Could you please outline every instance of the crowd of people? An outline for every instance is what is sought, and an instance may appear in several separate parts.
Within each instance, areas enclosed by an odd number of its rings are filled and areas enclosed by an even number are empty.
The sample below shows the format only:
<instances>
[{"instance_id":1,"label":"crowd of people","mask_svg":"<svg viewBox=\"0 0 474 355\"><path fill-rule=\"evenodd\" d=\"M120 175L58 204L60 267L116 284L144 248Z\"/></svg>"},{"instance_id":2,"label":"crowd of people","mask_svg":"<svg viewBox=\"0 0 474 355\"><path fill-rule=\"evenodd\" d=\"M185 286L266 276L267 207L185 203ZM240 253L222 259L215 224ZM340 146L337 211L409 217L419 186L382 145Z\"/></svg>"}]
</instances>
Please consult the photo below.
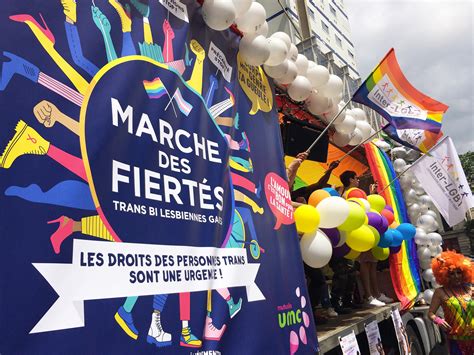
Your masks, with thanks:
<instances>
[{"instance_id":1,"label":"crowd of people","mask_svg":"<svg viewBox=\"0 0 474 355\"><path fill-rule=\"evenodd\" d=\"M316 269L305 265L305 271L311 303L313 305L316 324L326 323L330 317L337 317L341 314L347 314L358 308L383 306L394 301L381 292L377 280L377 261L370 251L360 254L356 261L341 257L333 256L328 265L328 269ZM430 319L444 331L448 340L449 354L458 355L474 354L474 289L472 285L474 280L474 273L473 262L468 258L453 251L445 251L432 260L432 269L437 283L442 286L435 290L430 306L428 315ZM297 155L287 169L288 179L294 208L307 203L312 192L322 188L332 187L328 184L332 171L340 165L338 161L331 162L325 174L314 184L294 190L294 183L298 169L304 160L308 158L308 153L304 152ZM345 197L346 192L352 188L359 188L360 179L354 171L346 171L339 175L342 186L335 187L340 196ZM359 275L362 285L361 292L357 291L357 275ZM369 186L369 193L376 193L376 183ZM332 272L331 287L328 287L329 276ZM442 313L438 312L441 307Z\"/></svg>"}]
</instances>

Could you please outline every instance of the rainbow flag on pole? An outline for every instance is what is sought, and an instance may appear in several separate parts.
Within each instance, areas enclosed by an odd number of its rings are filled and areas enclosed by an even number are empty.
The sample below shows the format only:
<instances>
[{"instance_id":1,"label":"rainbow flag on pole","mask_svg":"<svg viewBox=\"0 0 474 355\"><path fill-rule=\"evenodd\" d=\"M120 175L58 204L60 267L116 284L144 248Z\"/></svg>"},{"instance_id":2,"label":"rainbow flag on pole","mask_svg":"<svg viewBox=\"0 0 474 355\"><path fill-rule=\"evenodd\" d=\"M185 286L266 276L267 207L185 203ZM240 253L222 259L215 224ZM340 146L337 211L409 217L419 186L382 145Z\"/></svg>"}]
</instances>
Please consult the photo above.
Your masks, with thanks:
<instances>
[{"instance_id":1,"label":"rainbow flag on pole","mask_svg":"<svg viewBox=\"0 0 474 355\"><path fill-rule=\"evenodd\" d=\"M394 289L403 309L411 308L417 296L421 290L421 283L419 271L419 265L415 243L413 239L408 241L403 241L400 250L395 253L391 253L389 259L391 276ZM365 148L368 162L375 181L377 181L379 191L385 188L396 176L393 166L387 154L380 149L373 143L366 143ZM393 208L395 220L399 223L409 223L406 207L398 179L390 187L384 190L381 194L385 199L387 204Z\"/></svg>"},{"instance_id":2,"label":"rainbow flag on pole","mask_svg":"<svg viewBox=\"0 0 474 355\"><path fill-rule=\"evenodd\" d=\"M159 77L157 77L151 81L143 80L143 84L146 91L150 99L158 99L167 94L167 90L164 84Z\"/></svg>"},{"instance_id":3,"label":"rainbow flag on pole","mask_svg":"<svg viewBox=\"0 0 474 355\"><path fill-rule=\"evenodd\" d=\"M448 108L448 106L425 95L412 86L405 77L401 70L396 58L394 49L392 48L354 94L352 100L372 108L385 118L392 126L398 130L409 129L418 129L438 133L441 128L443 115Z\"/></svg>"},{"instance_id":4,"label":"rainbow flag on pole","mask_svg":"<svg viewBox=\"0 0 474 355\"><path fill-rule=\"evenodd\" d=\"M420 129L396 129L393 125L389 124L383 128L385 134L390 138L398 142L403 145L416 150L426 153L433 147L436 145L443 135L443 131L436 133Z\"/></svg>"}]
</instances>

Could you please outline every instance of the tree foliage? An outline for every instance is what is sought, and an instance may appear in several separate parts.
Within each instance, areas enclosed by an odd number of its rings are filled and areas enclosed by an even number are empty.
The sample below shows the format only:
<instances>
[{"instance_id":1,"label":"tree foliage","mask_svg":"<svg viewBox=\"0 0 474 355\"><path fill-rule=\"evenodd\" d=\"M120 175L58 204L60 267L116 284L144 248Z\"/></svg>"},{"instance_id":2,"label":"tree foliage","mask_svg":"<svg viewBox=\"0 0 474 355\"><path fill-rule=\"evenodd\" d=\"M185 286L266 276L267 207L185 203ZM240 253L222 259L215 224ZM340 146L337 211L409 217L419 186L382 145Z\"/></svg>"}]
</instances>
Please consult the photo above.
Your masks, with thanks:
<instances>
[{"instance_id":1,"label":"tree foliage","mask_svg":"<svg viewBox=\"0 0 474 355\"><path fill-rule=\"evenodd\" d=\"M474 187L474 152L470 151L468 152L463 154L459 156L466 177L471 188L472 191Z\"/></svg>"}]
</instances>

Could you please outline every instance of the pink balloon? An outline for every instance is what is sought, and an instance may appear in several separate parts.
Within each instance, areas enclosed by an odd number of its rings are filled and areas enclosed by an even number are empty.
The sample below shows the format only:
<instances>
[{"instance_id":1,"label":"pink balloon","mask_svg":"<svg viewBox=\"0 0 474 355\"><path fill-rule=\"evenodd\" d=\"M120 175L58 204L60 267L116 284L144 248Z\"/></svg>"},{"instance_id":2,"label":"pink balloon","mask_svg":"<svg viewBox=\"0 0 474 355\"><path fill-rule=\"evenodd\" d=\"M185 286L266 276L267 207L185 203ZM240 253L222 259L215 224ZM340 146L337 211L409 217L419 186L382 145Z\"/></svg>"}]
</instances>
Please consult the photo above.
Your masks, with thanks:
<instances>
[{"instance_id":1,"label":"pink balloon","mask_svg":"<svg viewBox=\"0 0 474 355\"><path fill-rule=\"evenodd\" d=\"M310 321L310 319L308 315L304 310L303 312L303 320L305 327L309 327Z\"/></svg>"},{"instance_id":2,"label":"pink balloon","mask_svg":"<svg viewBox=\"0 0 474 355\"><path fill-rule=\"evenodd\" d=\"M305 329L302 325L299 330L299 334L301 342L306 345L307 343L307 338Z\"/></svg>"},{"instance_id":3,"label":"pink balloon","mask_svg":"<svg viewBox=\"0 0 474 355\"><path fill-rule=\"evenodd\" d=\"M297 333L295 331L291 331L290 334L290 353L291 355L295 354L298 349L299 345L299 341Z\"/></svg>"}]
</instances>

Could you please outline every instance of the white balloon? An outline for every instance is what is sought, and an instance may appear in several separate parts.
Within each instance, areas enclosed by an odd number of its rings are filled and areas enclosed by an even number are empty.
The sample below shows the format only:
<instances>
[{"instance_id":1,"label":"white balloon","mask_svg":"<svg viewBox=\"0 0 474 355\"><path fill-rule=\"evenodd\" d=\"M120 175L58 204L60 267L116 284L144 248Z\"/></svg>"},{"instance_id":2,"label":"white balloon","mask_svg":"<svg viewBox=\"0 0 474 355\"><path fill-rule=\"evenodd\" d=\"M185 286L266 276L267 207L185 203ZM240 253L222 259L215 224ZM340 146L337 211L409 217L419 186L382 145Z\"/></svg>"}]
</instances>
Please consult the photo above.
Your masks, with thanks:
<instances>
[{"instance_id":1,"label":"white balloon","mask_svg":"<svg viewBox=\"0 0 474 355\"><path fill-rule=\"evenodd\" d=\"M396 147L392 149L392 155L396 158L401 158L403 159L406 155L406 150L402 147Z\"/></svg>"},{"instance_id":2,"label":"white balloon","mask_svg":"<svg viewBox=\"0 0 474 355\"><path fill-rule=\"evenodd\" d=\"M365 139L369 137L370 136L371 128L370 124L369 124L365 121L357 121L356 119L356 128L358 128L362 134L364 138Z\"/></svg>"},{"instance_id":3,"label":"white balloon","mask_svg":"<svg viewBox=\"0 0 474 355\"><path fill-rule=\"evenodd\" d=\"M404 158L408 161L412 162L416 160L420 155L420 153L418 151L410 149L407 153L406 158Z\"/></svg>"},{"instance_id":4,"label":"white balloon","mask_svg":"<svg viewBox=\"0 0 474 355\"><path fill-rule=\"evenodd\" d=\"M251 34L256 32L264 23L266 19L266 12L264 7L260 3L256 2L252 2L250 8L244 13L236 18L235 21L240 31ZM204 1L207 2L208 0Z\"/></svg>"},{"instance_id":5,"label":"white balloon","mask_svg":"<svg viewBox=\"0 0 474 355\"><path fill-rule=\"evenodd\" d=\"M288 61L289 60L285 60L284 62L279 65L275 66L269 66L265 64L263 66L265 71L269 77L276 79L283 77L288 71L289 66Z\"/></svg>"},{"instance_id":6,"label":"white balloon","mask_svg":"<svg viewBox=\"0 0 474 355\"><path fill-rule=\"evenodd\" d=\"M351 134L354 130L356 127L356 122L354 118L350 115L346 113L344 120L336 125L336 130L339 132L347 134Z\"/></svg>"},{"instance_id":7,"label":"white balloon","mask_svg":"<svg viewBox=\"0 0 474 355\"><path fill-rule=\"evenodd\" d=\"M288 52L285 42L277 37L271 37L267 39L269 46L270 52L270 56L265 62L265 64L272 66L278 65L282 63L286 60Z\"/></svg>"},{"instance_id":8,"label":"white balloon","mask_svg":"<svg viewBox=\"0 0 474 355\"><path fill-rule=\"evenodd\" d=\"M298 75L304 75L307 73L308 67L308 60L305 55L299 53L295 62L297 69Z\"/></svg>"},{"instance_id":9,"label":"white balloon","mask_svg":"<svg viewBox=\"0 0 474 355\"><path fill-rule=\"evenodd\" d=\"M297 58L298 54L298 50L296 46L292 43L291 42L290 48L288 52L288 56L287 58L292 61L295 62Z\"/></svg>"},{"instance_id":10,"label":"white balloon","mask_svg":"<svg viewBox=\"0 0 474 355\"><path fill-rule=\"evenodd\" d=\"M320 214L320 228L334 228L342 224L346 220L349 213L349 206L347 201L340 197L335 196L331 196L324 199L317 205L317 209Z\"/></svg>"},{"instance_id":11,"label":"white balloon","mask_svg":"<svg viewBox=\"0 0 474 355\"><path fill-rule=\"evenodd\" d=\"M405 192L405 199L409 201L414 202L417 200L417 196L415 191L414 189L410 189Z\"/></svg>"},{"instance_id":12,"label":"white balloon","mask_svg":"<svg viewBox=\"0 0 474 355\"><path fill-rule=\"evenodd\" d=\"M331 258L333 249L332 245L328 237L320 230L316 230L316 232L304 234L300 242L300 246L303 259L304 262L311 267L316 268L321 268L328 264Z\"/></svg>"},{"instance_id":13,"label":"white balloon","mask_svg":"<svg viewBox=\"0 0 474 355\"><path fill-rule=\"evenodd\" d=\"M340 238L338 244L334 247L339 247L343 245L346 241L347 239L347 233L345 231L339 230L339 232Z\"/></svg>"},{"instance_id":14,"label":"white balloon","mask_svg":"<svg viewBox=\"0 0 474 355\"><path fill-rule=\"evenodd\" d=\"M432 200L430 196L426 195L422 195L421 197L420 195L420 202L422 205L431 206L432 204Z\"/></svg>"},{"instance_id":15,"label":"white balloon","mask_svg":"<svg viewBox=\"0 0 474 355\"><path fill-rule=\"evenodd\" d=\"M319 89L327 83L329 79L329 75L330 75L328 70L325 66L317 65L311 68L308 68L306 75L312 84L315 89Z\"/></svg>"},{"instance_id":16,"label":"white balloon","mask_svg":"<svg viewBox=\"0 0 474 355\"><path fill-rule=\"evenodd\" d=\"M242 15L247 12L252 4L253 0L232 0L233 3L235 8L236 14L237 17ZM207 2L207 1L208 0L204 1Z\"/></svg>"},{"instance_id":17,"label":"white balloon","mask_svg":"<svg viewBox=\"0 0 474 355\"><path fill-rule=\"evenodd\" d=\"M290 51L292 42L288 34L284 32L278 31L280 32L276 32L271 35L270 38L276 38L280 39L286 44L288 52Z\"/></svg>"},{"instance_id":18,"label":"white balloon","mask_svg":"<svg viewBox=\"0 0 474 355\"><path fill-rule=\"evenodd\" d=\"M325 112L329 109L330 105L330 100L326 97L319 94L314 90L313 89L306 101L306 103L307 107L310 112L315 115L319 115Z\"/></svg>"},{"instance_id":19,"label":"white balloon","mask_svg":"<svg viewBox=\"0 0 474 355\"><path fill-rule=\"evenodd\" d=\"M346 146L349 142L351 138L349 134L344 133L337 131L336 131L332 137L332 142L337 145L337 146L342 147Z\"/></svg>"},{"instance_id":20,"label":"white balloon","mask_svg":"<svg viewBox=\"0 0 474 355\"><path fill-rule=\"evenodd\" d=\"M423 294L423 298L426 302L426 303L430 304L433 297L434 291L431 289L426 289Z\"/></svg>"},{"instance_id":21,"label":"white balloon","mask_svg":"<svg viewBox=\"0 0 474 355\"><path fill-rule=\"evenodd\" d=\"M393 163L394 170L399 173L403 171L404 170L406 166L406 162L405 160L401 158L397 158Z\"/></svg>"},{"instance_id":22,"label":"white balloon","mask_svg":"<svg viewBox=\"0 0 474 355\"><path fill-rule=\"evenodd\" d=\"M438 217L435 211L431 210L427 210L424 214L431 215L436 220Z\"/></svg>"},{"instance_id":23,"label":"white balloon","mask_svg":"<svg viewBox=\"0 0 474 355\"><path fill-rule=\"evenodd\" d=\"M441 245L442 241L442 237L439 233L433 232L427 234L427 238L431 241L431 244L435 247Z\"/></svg>"},{"instance_id":24,"label":"white balloon","mask_svg":"<svg viewBox=\"0 0 474 355\"><path fill-rule=\"evenodd\" d=\"M364 121L366 120L366 116L365 111L357 107L356 107L352 109L353 113L353 117L358 121Z\"/></svg>"},{"instance_id":25,"label":"white balloon","mask_svg":"<svg viewBox=\"0 0 474 355\"><path fill-rule=\"evenodd\" d=\"M420 210L421 206L417 203L415 203L410 206L409 205L408 211L411 215L412 214L416 215L420 213Z\"/></svg>"},{"instance_id":26,"label":"white balloon","mask_svg":"<svg viewBox=\"0 0 474 355\"><path fill-rule=\"evenodd\" d=\"M416 222L416 226L421 227L428 232L434 232L436 229L435 224L435 220L432 215L423 214L425 215L421 215Z\"/></svg>"},{"instance_id":27,"label":"white balloon","mask_svg":"<svg viewBox=\"0 0 474 355\"><path fill-rule=\"evenodd\" d=\"M424 260L432 258L431 257L431 252L428 247L424 246L420 246L422 247L418 247L417 252L419 260L420 259L424 259Z\"/></svg>"},{"instance_id":28,"label":"white balloon","mask_svg":"<svg viewBox=\"0 0 474 355\"><path fill-rule=\"evenodd\" d=\"M326 84L325 84L318 89L319 92L325 96L332 98L337 96L341 93L342 93L343 88L343 84L342 80L338 76L331 74L330 73L329 78L329 79Z\"/></svg>"},{"instance_id":29,"label":"white balloon","mask_svg":"<svg viewBox=\"0 0 474 355\"><path fill-rule=\"evenodd\" d=\"M431 268L431 258L429 259L420 259L419 262L421 268L423 269L427 269Z\"/></svg>"},{"instance_id":30,"label":"white balloon","mask_svg":"<svg viewBox=\"0 0 474 355\"><path fill-rule=\"evenodd\" d=\"M329 98L329 107L327 111L323 113L321 118L325 123L329 124L329 122L331 122L339 111L338 105L335 105L333 100ZM341 118L339 116L334 123L339 122L340 122Z\"/></svg>"},{"instance_id":31,"label":"white balloon","mask_svg":"<svg viewBox=\"0 0 474 355\"><path fill-rule=\"evenodd\" d=\"M297 68L295 63L289 60L288 61L288 69L286 73L281 77L277 79L276 78L277 83L285 85L289 84L294 81L297 75Z\"/></svg>"},{"instance_id":32,"label":"white balloon","mask_svg":"<svg viewBox=\"0 0 474 355\"><path fill-rule=\"evenodd\" d=\"M265 21L255 33L257 35L261 35L267 37L269 29L269 26L267 21Z\"/></svg>"},{"instance_id":33,"label":"white balloon","mask_svg":"<svg viewBox=\"0 0 474 355\"><path fill-rule=\"evenodd\" d=\"M423 279L428 282L432 282L434 279L434 277L433 272L431 268L427 269L422 273L422 275Z\"/></svg>"},{"instance_id":34,"label":"white balloon","mask_svg":"<svg viewBox=\"0 0 474 355\"><path fill-rule=\"evenodd\" d=\"M306 100L309 96L311 92L312 88L310 81L305 77L301 75L298 75L295 79L288 87L287 91L290 98L294 100L295 101L302 101Z\"/></svg>"},{"instance_id":35,"label":"white balloon","mask_svg":"<svg viewBox=\"0 0 474 355\"><path fill-rule=\"evenodd\" d=\"M416 244L419 245L426 245L428 241L429 237L428 239L427 234L425 230L421 228L416 228L416 233L414 239Z\"/></svg>"},{"instance_id":36,"label":"white balloon","mask_svg":"<svg viewBox=\"0 0 474 355\"><path fill-rule=\"evenodd\" d=\"M355 146L359 144L362 143L363 139L363 135L362 134L358 128L355 128L351 135L351 139L348 145Z\"/></svg>"},{"instance_id":37,"label":"white balloon","mask_svg":"<svg viewBox=\"0 0 474 355\"><path fill-rule=\"evenodd\" d=\"M221 31L227 29L233 24L236 17L236 12L233 1L228 0L206 0L202 6L202 15L205 22L209 27L215 30Z\"/></svg>"},{"instance_id":38,"label":"white balloon","mask_svg":"<svg viewBox=\"0 0 474 355\"><path fill-rule=\"evenodd\" d=\"M258 66L264 63L268 58L270 54L270 51L267 40L264 36L249 36L245 35L241 40L239 46L239 51L242 58L247 64L251 65Z\"/></svg>"},{"instance_id":39,"label":"white balloon","mask_svg":"<svg viewBox=\"0 0 474 355\"><path fill-rule=\"evenodd\" d=\"M311 60L308 60L308 70L312 68L315 68L317 65L317 63Z\"/></svg>"}]
</instances>

